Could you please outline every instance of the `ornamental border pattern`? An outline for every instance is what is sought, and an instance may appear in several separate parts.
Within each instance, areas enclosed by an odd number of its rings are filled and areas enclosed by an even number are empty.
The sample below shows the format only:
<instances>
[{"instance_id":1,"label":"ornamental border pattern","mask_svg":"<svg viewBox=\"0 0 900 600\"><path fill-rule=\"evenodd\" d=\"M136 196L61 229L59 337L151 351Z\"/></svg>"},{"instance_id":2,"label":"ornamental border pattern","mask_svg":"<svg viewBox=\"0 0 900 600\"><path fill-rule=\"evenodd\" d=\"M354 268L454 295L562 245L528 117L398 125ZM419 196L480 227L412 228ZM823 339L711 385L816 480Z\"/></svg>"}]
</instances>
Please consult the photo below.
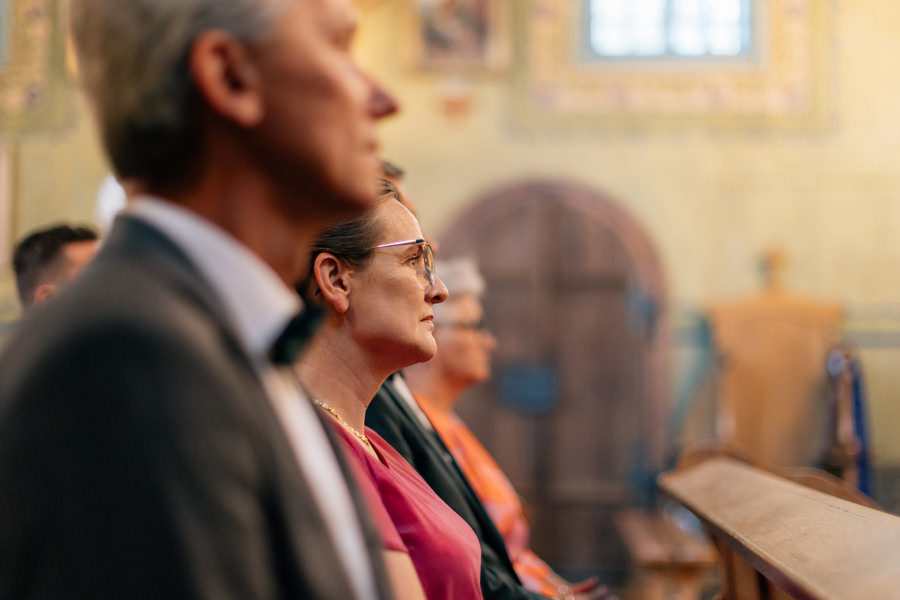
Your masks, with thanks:
<instances>
[{"instance_id":1,"label":"ornamental border pattern","mask_svg":"<svg viewBox=\"0 0 900 600\"><path fill-rule=\"evenodd\" d=\"M523 0L517 22L522 33L517 53L521 60L516 75L514 111L517 123L526 128L548 126L669 127L690 124L708 125L714 128L822 130L830 123L829 88L829 0L762 0L758 16L760 47L754 59L735 61L705 60L626 61L587 61L580 59L583 14L580 0Z\"/></svg>"}]
</instances>

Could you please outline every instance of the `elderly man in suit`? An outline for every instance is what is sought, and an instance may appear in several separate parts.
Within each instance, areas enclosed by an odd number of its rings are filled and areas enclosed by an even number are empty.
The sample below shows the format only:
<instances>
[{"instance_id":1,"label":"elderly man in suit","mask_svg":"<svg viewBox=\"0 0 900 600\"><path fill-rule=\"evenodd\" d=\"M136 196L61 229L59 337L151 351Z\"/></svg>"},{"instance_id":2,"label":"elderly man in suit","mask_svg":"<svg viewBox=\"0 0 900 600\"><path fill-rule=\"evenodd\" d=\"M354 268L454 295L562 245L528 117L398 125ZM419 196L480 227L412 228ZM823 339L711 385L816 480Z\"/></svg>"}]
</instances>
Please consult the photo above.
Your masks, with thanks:
<instances>
[{"instance_id":1,"label":"elderly man in suit","mask_svg":"<svg viewBox=\"0 0 900 600\"><path fill-rule=\"evenodd\" d=\"M384 599L391 596L369 521L326 430L286 368L281 333L301 307L293 286L305 269L309 241L324 226L370 208L377 195L376 121L396 110L395 101L360 70L348 53L356 22L348 0L72 0L72 26L83 80L114 170L136 196L93 263L51 303L30 313L0 360L0 598Z\"/></svg>"}]
</instances>

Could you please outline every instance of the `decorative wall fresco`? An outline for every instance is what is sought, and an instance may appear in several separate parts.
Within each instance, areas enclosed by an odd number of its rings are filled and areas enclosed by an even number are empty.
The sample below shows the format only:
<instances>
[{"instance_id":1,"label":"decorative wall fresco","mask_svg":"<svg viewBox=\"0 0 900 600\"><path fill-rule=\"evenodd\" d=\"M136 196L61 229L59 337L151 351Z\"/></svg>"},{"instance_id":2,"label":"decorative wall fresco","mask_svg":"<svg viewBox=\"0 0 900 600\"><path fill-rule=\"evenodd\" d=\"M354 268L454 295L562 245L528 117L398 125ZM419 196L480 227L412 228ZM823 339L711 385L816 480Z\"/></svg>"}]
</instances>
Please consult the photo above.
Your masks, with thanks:
<instances>
[{"instance_id":1,"label":"decorative wall fresco","mask_svg":"<svg viewBox=\"0 0 900 600\"><path fill-rule=\"evenodd\" d=\"M489 72L507 68L510 60L510 15L512 4L511 0L406 0L409 19L408 47L409 61L413 67L428 71L451 72Z\"/></svg>"},{"instance_id":2,"label":"decorative wall fresco","mask_svg":"<svg viewBox=\"0 0 900 600\"><path fill-rule=\"evenodd\" d=\"M757 0L758 48L752 59L720 60L586 60L583 55L585 6L578 0L527 0L525 10L517 16L524 35L518 51L522 59L517 73L516 114L520 125L551 124L555 126L596 124L655 127L700 122L716 126L809 129L825 128L829 120L829 65L828 0Z\"/></svg>"},{"instance_id":3,"label":"decorative wall fresco","mask_svg":"<svg viewBox=\"0 0 900 600\"><path fill-rule=\"evenodd\" d=\"M3 0L0 4L0 86L0 134L7 138L19 134L63 126L68 121L70 96L66 71L66 38L62 2L58 0Z\"/></svg>"}]
</instances>

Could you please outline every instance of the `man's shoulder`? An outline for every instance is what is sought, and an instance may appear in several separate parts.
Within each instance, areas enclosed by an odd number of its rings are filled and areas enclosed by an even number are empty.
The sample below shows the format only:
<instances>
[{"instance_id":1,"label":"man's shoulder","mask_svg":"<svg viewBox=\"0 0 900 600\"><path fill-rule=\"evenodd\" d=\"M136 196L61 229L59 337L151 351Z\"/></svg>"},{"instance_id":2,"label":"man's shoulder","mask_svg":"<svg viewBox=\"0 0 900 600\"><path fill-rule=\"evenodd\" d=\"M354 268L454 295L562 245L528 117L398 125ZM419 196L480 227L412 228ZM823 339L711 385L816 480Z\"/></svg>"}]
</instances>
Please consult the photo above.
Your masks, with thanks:
<instances>
[{"instance_id":1,"label":"man's shoulder","mask_svg":"<svg viewBox=\"0 0 900 600\"><path fill-rule=\"evenodd\" d=\"M139 263L104 262L50 300L46 307L27 316L0 354L0 439L0 463L26 447L47 455L54 446L74 452L72 431L103 435L146 440L162 431L168 436L169 447L188 447L193 440L224 435L232 440L231 447L262 447L262 440L271 433L271 420L259 401L266 393L253 366L223 320L212 316L207 308L172 282L140 267ZM48 414L61 417L51 423Z\"/></svg>"},{"instance_id":2,"label":"man's shoulder","mask_svg":"<svg viewBox=\"0 0 900 600\"><path fill-rule=\"evenodd\" d=\"M44 305L37 307L26 316L9 339L0 355L0 387L6 396L16 383L34 377L46 377L56 368L67 365L92 365L108 361L110 366L156 352L176 351L180 348L220 348L225 325L205 296L206 292L200 282L193 280L189 269L175 259L155 258L148 260L112 249L107 250L75 281Z\"/></svg>"},{"instance_id":3,"label":"man's shoulder","mask_svg":"<svg viewBox=\"0 0 900 600\"><path fill-rule=\"evenodd\" d=\"M170 329L173 322L210 312L209 307L203 305L200 281L191 281L191 276L183 266L173 260L167 269L164 261L146 262L134 257L124 257L113 252L98 257L95 263L88 266L80 278L69 285L44 305L37 307L24 320L16 333L18 337L43 336L68 336L86 329L101 329L105 327L132 327L151 326L165 330Z\"/></svg>"}]
</instances>

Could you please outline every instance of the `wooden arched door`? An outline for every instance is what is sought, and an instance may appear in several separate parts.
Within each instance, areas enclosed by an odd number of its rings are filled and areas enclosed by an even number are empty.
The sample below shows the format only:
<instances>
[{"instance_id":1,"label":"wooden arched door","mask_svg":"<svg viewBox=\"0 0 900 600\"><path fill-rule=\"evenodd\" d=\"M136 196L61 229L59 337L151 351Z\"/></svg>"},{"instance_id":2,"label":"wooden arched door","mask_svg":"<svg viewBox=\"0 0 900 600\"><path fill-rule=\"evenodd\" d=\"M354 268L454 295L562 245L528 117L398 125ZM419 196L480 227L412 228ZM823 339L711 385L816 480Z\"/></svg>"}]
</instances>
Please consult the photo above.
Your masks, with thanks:
<instances>
[{"instance_id":1,"label":"wooden arched door","mask_svg":"<svg viewBox=\"0 0 900 600\"><path fill-rule=\"evenodd\" d=\"M486 317L499 342L491 383L466 393L457 410L498 461L533 512L533 547L561 573L572 577L597 572L613 579L626 569L625 551L614 530L613 515L621 508L646 502L662 459L667 380L666 301L661 267L656 252L642 228L616 204L597 191L569 183L542 181L519 183L485 194L441 236L440 257L467 255L476 258L487 280Z\"/></svg>"}]
</instances>

